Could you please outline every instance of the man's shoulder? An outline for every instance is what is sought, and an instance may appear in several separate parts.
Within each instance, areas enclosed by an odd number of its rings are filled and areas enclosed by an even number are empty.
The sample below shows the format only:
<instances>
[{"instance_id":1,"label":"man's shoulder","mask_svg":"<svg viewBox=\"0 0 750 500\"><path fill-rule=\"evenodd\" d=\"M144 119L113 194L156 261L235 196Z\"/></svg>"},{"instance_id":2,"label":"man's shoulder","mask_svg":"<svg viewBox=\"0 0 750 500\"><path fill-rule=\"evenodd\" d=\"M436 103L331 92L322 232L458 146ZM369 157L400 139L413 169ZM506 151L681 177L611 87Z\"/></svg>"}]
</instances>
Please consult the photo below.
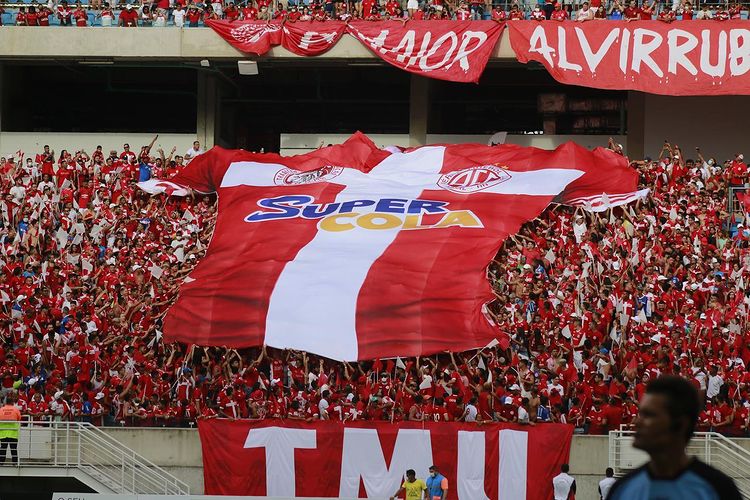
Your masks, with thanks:
<instances>
[{"instance_id":1,"label":"man's shoulder","mask_svg":"<svg viewBox=\"0 0 750 500\"><path fill-rule=\"evenodd\" d=\"M622 493L627 491L628 487L634 482L641 480L644 476L648 477L647 468L648 464L644 465L631 471L624 476L618 479L613 485L607 499L626 498L627 493ZM618 495L624 495L619 497Z\"/></svg>"},{"instance_id":2,"label":"man's shoulder","mask_svg":"<svg viewBox=\"0 0 750 500\"><path fill-rule=\"evenodd\" d=\"M717 493L722 500L738 500L742 498L732 478L715 468L697 459L695 459L688 469L699 476L709 484Z\"/></svg>"},{"instance_id":3,"label":"man's shoulder","mask_svg":"<svg viewBox=\"0 0 750 500\"><path fill-rule=\"evenodd\" d=\"M707 483L715 492L720 500L739 500L742 498L733 480L727 475L695 458L687 469L674 480L678 481L687 474L692 473ZM638 484L642 482L648 482L651 480L648 463L632 471L616 481L609 493L608 498L614 500L636 498L632 496L634 492L631 488L638 488Z\"/></svg>"}]
</instances>

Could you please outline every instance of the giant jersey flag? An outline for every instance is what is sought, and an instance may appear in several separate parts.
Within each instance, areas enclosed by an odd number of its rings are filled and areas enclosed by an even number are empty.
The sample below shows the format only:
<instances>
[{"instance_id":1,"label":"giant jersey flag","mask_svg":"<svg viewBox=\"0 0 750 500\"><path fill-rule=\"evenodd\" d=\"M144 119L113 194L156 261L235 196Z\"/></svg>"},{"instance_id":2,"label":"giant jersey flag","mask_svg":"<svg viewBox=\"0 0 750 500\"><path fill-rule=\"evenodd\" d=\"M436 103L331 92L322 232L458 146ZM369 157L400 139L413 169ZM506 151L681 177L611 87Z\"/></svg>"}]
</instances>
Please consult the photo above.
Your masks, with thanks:
<instances>
[{"instance_id":1,"label":"giant jersey flag","mask_svg":"<svg viewBox=\"0 0 750 500\"><path fill-rule=\"evenodd\" d=\"M218 215L214 235L205 256L182 285L177 301L169 310L164 323L164 338L206 345L241 347L262 345L303 350L338 360L374 359L379 357L424 355L448 350L461 351L486 345L500 334L483 314L483 306L494 298L485 271L505 238L542 211L554 198L561 202L572 199L619 204L631 198L613 195L635 191L638 176L624 158L602 148L590 151L570 143L551 151L513 146L449 145L428 146L396 152L380 150L364 135L357 134L343 144L292 157L215 148L196 158L170 182L153 180L140 186L150 192L186 193L186 189L218 193Z\"/></svg>"}]
</instances>

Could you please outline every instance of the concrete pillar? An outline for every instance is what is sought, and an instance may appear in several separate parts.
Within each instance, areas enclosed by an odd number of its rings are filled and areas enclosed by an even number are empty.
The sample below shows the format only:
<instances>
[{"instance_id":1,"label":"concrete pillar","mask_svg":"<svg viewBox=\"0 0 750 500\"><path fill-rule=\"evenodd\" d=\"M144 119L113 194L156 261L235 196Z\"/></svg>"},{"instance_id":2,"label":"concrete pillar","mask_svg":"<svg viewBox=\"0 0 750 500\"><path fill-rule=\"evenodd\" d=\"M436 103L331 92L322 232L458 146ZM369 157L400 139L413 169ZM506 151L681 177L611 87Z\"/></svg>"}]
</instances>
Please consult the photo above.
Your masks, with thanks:
<instances>
[{"instance_id":1,"label":"concrete pillar","mask_svg":"<svg viewBox=\"0 0 750 500\"><path fill-rule=\"evenodd\" d=\"M427 144L427 130L430 99L429 93L430 89L430 79L412 73L410 83L410 103L409 126L409 144L413 147Z\"/></svg>"},{"instance_id":2,"label":"concrete pillar","mask_svg":"<svg viewBox=\"0 0 750 500\"><path fill-rule=\"evenodd\" d=\"M197 80L197 118L196 131L197 139L205 150L213 147L215 141L217 122L217 101L218 97L216 77L205 72L199 72Z\"/></svg>"},{"instance_id":3,"label":"concrete pillar","mask_svg":"<svg viewBox=\"0 0 750 500\"><path fill-rule=\"evenodd\" d=\"M3 93L4 89L3 82L4 84L4 64L0 61L0 133L3 130L2 123L3 108L6 100Z\"/></svg>"},{"instance_id":4,"label":"concrete pillar","mask_svg":"<svg viewBox=\"0 0 750 500\"><path fill-rule=\"evenodd\" d=\"M627 137L626 154L632 160L642 159L645 155L646 104L646 96L643 92L629 91L627 105Z\"/></svg>"}]
</instances>

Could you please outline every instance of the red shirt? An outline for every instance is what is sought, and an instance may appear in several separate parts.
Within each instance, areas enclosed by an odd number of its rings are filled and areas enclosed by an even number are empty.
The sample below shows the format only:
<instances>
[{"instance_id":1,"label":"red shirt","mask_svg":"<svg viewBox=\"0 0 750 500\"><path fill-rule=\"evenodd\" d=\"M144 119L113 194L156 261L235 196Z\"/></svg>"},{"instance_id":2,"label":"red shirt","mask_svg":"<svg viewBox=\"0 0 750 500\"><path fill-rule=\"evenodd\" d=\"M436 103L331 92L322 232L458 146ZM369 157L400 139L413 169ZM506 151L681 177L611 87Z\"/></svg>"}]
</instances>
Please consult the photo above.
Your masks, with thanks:
<instances>
[{"instance_id":1,"label":"red shirt","mask_svg":"<svg viewBox=\"0 0 750 500\"><path fill-rule=\"evenodd\" d=\"M127 10L129 9L122 9L119 14L119 18L125 26L137 26L137 20L138 16L137 12L133 9ZM124 156L127 153L123 153Z\"/></svg>"},{"instance_id":2,"label":"red shirt","mask_svg":"<svg viewBox=\"0 0 750 500\"><path fill-rule=\"evenodd\" d=\"M78 10L74 11L73 16L76 20L76 26L83 27L87 26L88 22L88 14L83 10Z\"/></svg>"}]
</instances>

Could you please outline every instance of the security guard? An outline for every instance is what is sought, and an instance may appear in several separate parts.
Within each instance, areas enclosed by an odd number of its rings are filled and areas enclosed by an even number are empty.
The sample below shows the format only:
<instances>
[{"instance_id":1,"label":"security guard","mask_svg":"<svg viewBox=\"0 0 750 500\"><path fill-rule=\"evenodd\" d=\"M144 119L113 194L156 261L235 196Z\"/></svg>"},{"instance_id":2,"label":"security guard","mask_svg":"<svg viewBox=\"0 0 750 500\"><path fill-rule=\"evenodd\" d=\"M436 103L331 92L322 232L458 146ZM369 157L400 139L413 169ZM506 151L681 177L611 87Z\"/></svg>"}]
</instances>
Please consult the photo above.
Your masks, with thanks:
<instances>
[{"instance_id":1,"label":"security guard","mask_svg":"<svg viewBox=\"0 0 750 500\"><path fill-rule=\"evenodd\" d=\"M6 449L10 446L12 462L18 466L18 453L17 449L20 427L21 414L18 408L14 405L15 401L15 394L9 393L6 398L6 404L0 408L0 465L5 464L6 454Z\"/></svg>"}]
</instances>

